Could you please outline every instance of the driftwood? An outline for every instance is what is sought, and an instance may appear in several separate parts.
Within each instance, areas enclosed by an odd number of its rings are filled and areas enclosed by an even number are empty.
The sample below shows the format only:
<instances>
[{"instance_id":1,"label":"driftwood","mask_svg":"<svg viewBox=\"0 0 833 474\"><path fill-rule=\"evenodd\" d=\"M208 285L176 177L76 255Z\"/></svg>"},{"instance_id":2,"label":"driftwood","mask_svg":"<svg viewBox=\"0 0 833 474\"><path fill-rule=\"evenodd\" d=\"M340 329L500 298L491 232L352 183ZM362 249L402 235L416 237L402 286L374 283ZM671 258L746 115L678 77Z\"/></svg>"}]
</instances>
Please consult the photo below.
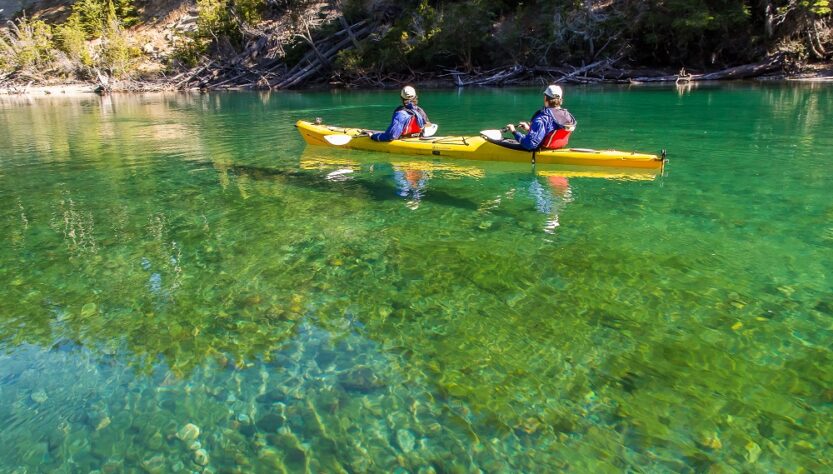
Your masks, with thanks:
<instances>
[{"instance_id":1,"label":"driftwood","mask_svg":"<svg viewBox=\"0 0 833 474\"><path fill-rule=\"evenodd\" d=\"M7 93L10 95L22 95L27 93L30 86L32 85L33 81L28 81L27 83L22 85L12 84L7 84Z\"/></svg>"},{"instance_id":2,"label":"driftwood","mask_svg":"<svg viewBox=\"0 0 833 474\"><path fill-rule=\"evenodd\" d=\"M370 33L370 27L364 27L357 31L353 32L345 38L328 49L320 53L321 57L311 61L306 66L300 67L297 66L291 70L287 72L286 76L276 83L270 83L271 87L282 89L292 87L298 85L311 76L330 66L332 61L340 51L352 49L354 39L363 37Z\"/></svg>"},{"instance_id":3,"label":"driftwood","mask_svg":"<svg viewBox=\"0 0 833 474\"><path fill-rule=\"evenodd\" d=\"M351 26L342 18L343 29L325 38L316 39L308 26L299 36L311 48L301 59L296 66L288 70L281 58L283 54L283 46L274 32L250 29L245 32L250 38L243 51L228 59L221 61L211 61L197 67L186 73L179 74L175 78L177 88L219 89L233 87L242 87L263 89L286 88L299 85L314 75L330 68L339 51L355 47L360 39L368 35L372 30L365 19Z\"/></svg>"},{"instance_id":4,"label":"driftwood","mask_svg":"<svg viewBox=\"0 0 833 474\"><path fill-rule=\"evenodd\" d=\"M480 73L466 73L455 70L448 70L444 76L452 76L456 87L462 87L472 85L480 86L499 85L504 85L516 81L530 70L525 67L517 64L507 68L494 69Z\"/></svg>"},{"instance_id":5,"label":"driftwood","mask_svg":"<svg viewBox=\"0 0 833 474\"><path fill-rule=\"evenodd\" d=\"M554 81L556 83L568 81L573 78L582 74L587 74L592 71L599 69L601 69L614 63L618 60L614 59L605 59L607 60L602 60L577 69L574 71L559 78Z\"/></svg>"},{"instance_id":6,"label":"driftwood","mask_svg":"<svg viewBox=\"0 0 833 474\"><path fill-rule=\"evenodd\" d=\"M503 85L515 83L527 78L542 74L548 75L554 83L564 82L579 83L622 82L621 74L610 80L605 73L619 59L609 58L576 68L569 72L567 68L540 66L529 68L517 64L507 68L495 69L480 73L469 74L454 70L448 70L444 76L451 76L456 86L461 87L473 85L480 86Z\"/></svg>"},{"instance_id":7,"label":"driftwood","mask_svg":"<svg viewBox=\"0 0 833 474\"><path fill-rule=\"evenodd\" d=\"M686 74L683 69L680 74L672 75L649 77L635 77L630 80L634 83L649 82L689 82L736 79L747 79L757 77L781 69L785 64L785 60L783 55L774 55L759 63L750 64L733 67L710 73L702 74Z\"/></svg>"}]
</instances>

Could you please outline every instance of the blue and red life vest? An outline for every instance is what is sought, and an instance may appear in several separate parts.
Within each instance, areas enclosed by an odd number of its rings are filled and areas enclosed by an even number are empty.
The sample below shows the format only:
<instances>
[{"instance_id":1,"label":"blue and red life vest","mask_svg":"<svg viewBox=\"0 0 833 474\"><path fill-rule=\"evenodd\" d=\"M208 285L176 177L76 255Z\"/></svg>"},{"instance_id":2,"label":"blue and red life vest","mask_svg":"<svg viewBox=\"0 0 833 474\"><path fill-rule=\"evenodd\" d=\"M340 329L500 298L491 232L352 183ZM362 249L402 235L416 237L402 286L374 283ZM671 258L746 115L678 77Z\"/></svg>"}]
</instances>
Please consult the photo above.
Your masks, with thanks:
<instances>
[{"instance_id":1,"label":"blue and red life vest","mask_svg":"<svg viewBox=\"0 0 833 474\"><path fill-rule=\"evenodd\" d=\"M417 116L417 112L409 108L401 106L396 109L396 112L403 110L407 113L410 117L402 132L401 137L417 137L421 135L424 127L420 125L419 120Z\"/></svg>"},{"instance_id":2,"label":"blue and red life vest","mask_svg":"<svg viewBox=\"0 0 833 474\"><path fill-rule=\"evenodd\" d=\"M549 108L545 107L540 110L532 117L531 122L540 114L547 114L552 118L556 128L545 135L540 146L541 149L559 149L567 146L569 137L573 131L567 130L566 125L575 124L575 119L566 109L558 108Z\"/></svg>"}]
</instances>

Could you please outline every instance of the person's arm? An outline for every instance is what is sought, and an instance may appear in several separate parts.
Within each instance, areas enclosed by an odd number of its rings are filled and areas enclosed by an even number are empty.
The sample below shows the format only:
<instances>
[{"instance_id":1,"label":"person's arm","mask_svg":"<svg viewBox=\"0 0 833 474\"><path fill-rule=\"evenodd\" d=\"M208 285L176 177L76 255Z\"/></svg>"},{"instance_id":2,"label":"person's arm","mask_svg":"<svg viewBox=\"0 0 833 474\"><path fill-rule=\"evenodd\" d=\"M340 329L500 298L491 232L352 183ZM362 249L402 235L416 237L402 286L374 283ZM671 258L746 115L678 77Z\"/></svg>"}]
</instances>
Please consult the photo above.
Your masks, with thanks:
<instances>
[{"instance_id":1,"label":"person's arm","mask_svg":"<svg viewBox=\"0 0 833 474\"><path fill-rule=\"evenodd\" d=\"M524 135L517 131L513 131L513 135L522 147L526 150L532 151L538 149L546 134L546 125L543 117L537 116L532 122L528 133Z\"/></svg>"},{"instance_id":2,"label":"person's arm","mask_svg":"<svg viewBox=\"0 0 833 474\"><path fill-rule=\"evenodd\" d=\"M400 137L408 120L410 117L407 112L399 111L394 114L391 124L385 132L376 133L371 135L371 139L375 141L386 142L394 140Z\"/></svg>"}]
</instances>

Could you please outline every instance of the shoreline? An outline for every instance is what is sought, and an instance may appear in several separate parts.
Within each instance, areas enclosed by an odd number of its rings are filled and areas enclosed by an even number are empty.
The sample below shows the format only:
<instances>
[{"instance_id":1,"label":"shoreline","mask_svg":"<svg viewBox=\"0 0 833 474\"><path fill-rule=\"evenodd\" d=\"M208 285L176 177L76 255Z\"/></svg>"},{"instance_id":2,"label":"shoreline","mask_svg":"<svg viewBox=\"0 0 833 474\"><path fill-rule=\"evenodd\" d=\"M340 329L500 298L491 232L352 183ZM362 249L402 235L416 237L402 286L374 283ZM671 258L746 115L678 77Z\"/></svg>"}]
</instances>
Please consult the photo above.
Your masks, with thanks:
<instances>
[{"instance_id":1,"label":"shoreline","mask_svg":"<svg viewBox=\"0 0 833 474\"><path fill-rule=\"evenodd\" d=\"M233 91L266 92L294 91L355 90L389 89L399 87L400 83L381 84L375 87L354 86L342 84L325 83L309 84L299 88L285 89L256 89L242 86L202 89L193 87L189 88L176 88L156 82L125 81L126 85L114 87L108 94L126 94L170 92L216 92ZM0 83L0 96L11 97L71 97L99 95L99 83L92 82L84 83L70 82L44 85L21 85ZM813 83L833 83L833 71L824 71L823 73L767 76L748 79L727 79L705 80L676 84L680 86L687 86L702 83L762 82L770 83L775 82L792 83L796 82ZM460 87L450 80L442 80L435 78L405 82L421 88L430 89L461 88L475 88L529 87L538 86L549 81L540 76L504 85L471 85ZM606 82L573 83L572 85L628 85L643 86L672 85L674 81L651 81L645 82L630 78L631 79Z\"/></svg>"}]
</instances>

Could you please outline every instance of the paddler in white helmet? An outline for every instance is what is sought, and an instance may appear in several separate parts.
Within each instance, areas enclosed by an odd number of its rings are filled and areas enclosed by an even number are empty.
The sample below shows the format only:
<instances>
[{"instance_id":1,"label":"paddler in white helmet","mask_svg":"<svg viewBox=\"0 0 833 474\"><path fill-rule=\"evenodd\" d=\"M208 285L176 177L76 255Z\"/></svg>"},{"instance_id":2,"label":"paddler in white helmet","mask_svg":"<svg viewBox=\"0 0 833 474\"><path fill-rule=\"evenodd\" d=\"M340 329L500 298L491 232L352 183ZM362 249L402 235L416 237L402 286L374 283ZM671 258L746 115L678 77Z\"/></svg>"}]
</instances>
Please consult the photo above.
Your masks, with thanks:
<instances>
[{"instance_id":1,"label":"paddler in white helmet","mask_svg":"<svg viewBox=\"0 0 833 474\"><path fill-rule=\"evenodd\" d=\"M530 151L541 149L558 149L566 146L571 132L575 129L576 121L567 109L562 108L563 98L563 89L559 86L554 84L548 86L544 91L544 107L534 114L529 123L521 122L518 126L525 134L516 131L514 125L510 124L506 126L523 148Z\"/></svg>"},{"instance_id":2,"label":"paddler in white helmet","mask_svg":"<svg viewBox=\"0 0 833 474\"><path fill-rule=\"evenodd\" d=\"M393 140L403 137L417 137L421 135L424 129L430 122L424 110L417 105L418 99L416 91L414 87L407 85L401 89L400 94L402 105L396 108L393 115L391 123L385 132L375 133L371 135L371 139L384 142Z\"/></svg>"}]
</instances>

